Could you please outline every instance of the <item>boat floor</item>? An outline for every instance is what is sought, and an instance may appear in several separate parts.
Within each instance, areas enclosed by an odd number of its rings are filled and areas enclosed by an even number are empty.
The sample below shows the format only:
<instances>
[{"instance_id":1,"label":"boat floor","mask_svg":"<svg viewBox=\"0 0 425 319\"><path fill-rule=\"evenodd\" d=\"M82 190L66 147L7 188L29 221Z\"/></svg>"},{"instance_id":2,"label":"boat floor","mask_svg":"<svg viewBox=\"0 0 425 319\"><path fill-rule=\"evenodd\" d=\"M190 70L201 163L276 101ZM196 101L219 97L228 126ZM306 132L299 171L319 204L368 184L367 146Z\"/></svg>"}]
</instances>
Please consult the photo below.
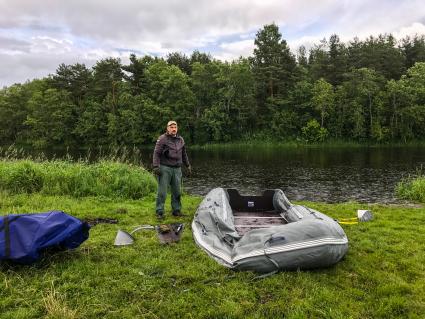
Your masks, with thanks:
<instances>
[{"instance_id":1,"label":"boat floor","mask_svg":"<svg viewBox=\"0 0 425 319\"><path fill-rule=\"evenodd\" d=\"M235 226L238 233L242 236L247 232L253 229L264 228L281 225L287 223L285 219L281 216L279 212L275 211L246 212L240 211L233 211Z\"/></svg>"}]
</instances>

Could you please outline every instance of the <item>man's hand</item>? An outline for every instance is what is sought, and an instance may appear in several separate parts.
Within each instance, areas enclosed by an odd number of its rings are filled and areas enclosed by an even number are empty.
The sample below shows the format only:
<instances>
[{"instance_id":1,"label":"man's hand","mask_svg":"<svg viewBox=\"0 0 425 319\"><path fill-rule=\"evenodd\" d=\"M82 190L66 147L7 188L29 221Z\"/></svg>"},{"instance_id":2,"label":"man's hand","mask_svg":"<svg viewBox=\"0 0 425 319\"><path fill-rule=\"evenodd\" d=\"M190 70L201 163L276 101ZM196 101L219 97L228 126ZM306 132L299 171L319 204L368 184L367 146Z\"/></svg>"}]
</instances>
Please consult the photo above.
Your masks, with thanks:
<instances>
[{"instance_id":1,"label":"man's hand","mask_svg":"<svg viewBox=\"0 0 425 319\"><path fill-rule=\"evenodd\" d=\"M188 173L188 175L191 176L192 174L192 167L190 166L187 167Z\"/></svg>"},{"instance_id":2,"label":"man's hand","mask_svg":"<svg viewBox=\"0 0 425 319\"><path fill-rule=\"evenodd\" d=\"M161 175L160 168L158 167L153 167L153 172L155 175L159 177Z\"/></svg>"}]
</instances>

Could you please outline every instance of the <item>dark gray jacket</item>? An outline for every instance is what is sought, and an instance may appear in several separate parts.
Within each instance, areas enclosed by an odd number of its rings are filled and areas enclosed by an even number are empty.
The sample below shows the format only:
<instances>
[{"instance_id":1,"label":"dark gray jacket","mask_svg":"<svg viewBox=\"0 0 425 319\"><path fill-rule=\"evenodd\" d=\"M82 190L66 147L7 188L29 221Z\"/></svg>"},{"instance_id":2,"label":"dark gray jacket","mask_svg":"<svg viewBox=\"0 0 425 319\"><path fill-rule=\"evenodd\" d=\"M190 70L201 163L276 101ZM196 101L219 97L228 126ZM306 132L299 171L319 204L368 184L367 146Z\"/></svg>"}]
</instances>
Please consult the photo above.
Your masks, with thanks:
<instances>
[{"instance_id":1,"label":"dark gray jacket","mask_svg":"<svg viewBox=\"0 0 425 319\"><path fill-rule=\"evenodd\" d=\"M190 165L185 146L184 140L179 134L174 137L165 133L160 136L157 141L155 147L153 155L153 167L159 167L159 164L174 167L181 167L184 163L188 168Z\"/></svg>"}]
</instances>

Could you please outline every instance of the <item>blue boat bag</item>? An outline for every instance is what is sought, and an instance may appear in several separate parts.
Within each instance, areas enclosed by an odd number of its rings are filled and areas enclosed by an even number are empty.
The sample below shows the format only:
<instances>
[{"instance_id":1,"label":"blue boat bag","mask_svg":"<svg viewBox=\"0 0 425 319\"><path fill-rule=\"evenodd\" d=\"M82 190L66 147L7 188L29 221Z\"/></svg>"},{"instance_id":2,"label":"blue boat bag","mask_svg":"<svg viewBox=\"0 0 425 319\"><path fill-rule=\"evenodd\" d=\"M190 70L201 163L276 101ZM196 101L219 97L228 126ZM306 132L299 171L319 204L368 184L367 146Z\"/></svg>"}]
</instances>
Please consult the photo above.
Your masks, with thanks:
<instances>
[{"instance_id":1,"label":"blue boat bag","mask_svg":"<svg viewBox=\"0 0 425 319\"><path fill-rule=\"evenodd\" d=\"M30 214L17 214L0 216L0 260L8 260L24 264L29 264L34 262L40 257L40 253L47 248L52 247L63 249L72 249L77 247L89 237L89 231L90 227L87 223L80 220L61 211L50 211L50 212Z\"/></svg>"}]
</instances>

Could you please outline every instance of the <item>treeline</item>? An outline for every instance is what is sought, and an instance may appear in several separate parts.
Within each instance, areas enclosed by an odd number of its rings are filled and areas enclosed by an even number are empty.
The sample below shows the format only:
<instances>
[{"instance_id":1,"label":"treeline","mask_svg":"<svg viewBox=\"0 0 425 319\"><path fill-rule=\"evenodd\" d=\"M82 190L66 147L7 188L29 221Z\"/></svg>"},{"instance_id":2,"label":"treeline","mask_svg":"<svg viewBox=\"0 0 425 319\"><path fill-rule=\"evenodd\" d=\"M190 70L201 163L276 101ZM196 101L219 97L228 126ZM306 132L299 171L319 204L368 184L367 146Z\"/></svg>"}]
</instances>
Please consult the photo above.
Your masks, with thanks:
<instances>
[{"instance_id":1,"label":"treeline","mask_svg":"<svg viewBox=\"0 0 425 319\"><path fill-rule=\"evenodd\" d=\"M3 88L0 92L0 144L27 144L37 147L94 147L104 145L139 145L153 142L164 129L167 121L172 118L179 122L181 132L190 143L221 142L253 138L257 139L323 141L328 138L365 142L405 141L425 138L425 36L408 37L398 41L391 35L372 36L362 41L356 39L343 44L337 35L323 40L308 51L303 47L299 48L296 55L292 54L275 24L265 26L257 32L253 56L230 62L222 62L214 59L208 54L195 51L189 56L176 52L162 58L148 56L138 57L132 54L128 65L123 65L119 59L109 58L98 61L91 69L82 64L60 65L55 73L45 78Z\"/></svg>"}]
</instances>

